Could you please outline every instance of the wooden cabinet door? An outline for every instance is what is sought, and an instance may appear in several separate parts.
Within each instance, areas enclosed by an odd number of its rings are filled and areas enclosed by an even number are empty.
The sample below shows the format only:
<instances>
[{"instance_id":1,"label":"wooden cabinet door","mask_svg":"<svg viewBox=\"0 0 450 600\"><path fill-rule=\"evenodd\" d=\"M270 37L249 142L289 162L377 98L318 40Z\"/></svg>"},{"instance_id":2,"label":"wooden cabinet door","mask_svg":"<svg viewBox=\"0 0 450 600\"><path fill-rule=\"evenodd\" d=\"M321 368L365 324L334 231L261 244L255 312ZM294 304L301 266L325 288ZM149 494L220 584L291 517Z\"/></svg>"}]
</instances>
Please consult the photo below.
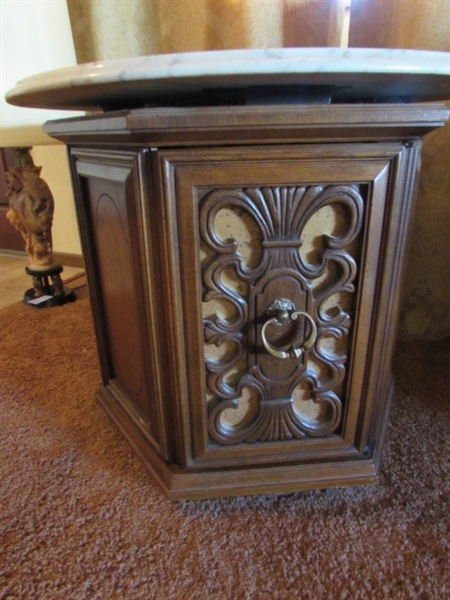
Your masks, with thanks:
<instances>
[{"instance_id":1,"label":"wooden cabinet door","mask_svg":"<svg viewBox=\"0 0 450 600\"><path fill-rule=\"evenodd\" d=\"M165 297L171 341L171 375L178 392L174 397L180 465L193 469L294 463L314 472L313 479L332 464L344 475L346 461L367 460L375 474L384 430L391 384L389 370L397 310L401 261L406 235L405 222L412 195L417 149L397 143L372 143L182 150L163 151L159 154L164 217ZM277 301L290 301L284 321L276 311Z\"/></svg>"}]
</instances>

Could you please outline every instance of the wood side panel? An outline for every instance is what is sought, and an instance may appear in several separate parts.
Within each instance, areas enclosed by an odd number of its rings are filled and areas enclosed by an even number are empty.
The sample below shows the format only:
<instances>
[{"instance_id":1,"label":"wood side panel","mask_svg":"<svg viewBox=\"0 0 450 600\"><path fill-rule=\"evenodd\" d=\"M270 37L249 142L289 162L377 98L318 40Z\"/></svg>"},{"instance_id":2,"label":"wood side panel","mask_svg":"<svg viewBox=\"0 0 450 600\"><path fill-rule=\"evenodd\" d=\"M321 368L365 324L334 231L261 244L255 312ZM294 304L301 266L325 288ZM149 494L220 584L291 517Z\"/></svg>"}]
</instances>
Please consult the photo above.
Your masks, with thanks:
<instances>
[{"instance_id":1,"label":"wood side panel","mask_svg":"<svg viewBox=\"0 0 450 600\"><path fill-rule=\"evenodd\" d=\"M182 467L187 467L192 461L189 443L189 414L186 401L187 393L186 361L190 354L189 347L187 350L186 325L184 314L179 262L180 258L180 243L175 207L172 200L175 194L168 191L174 183L172 166L168 163L160 160L159 153L155 152L154 160L156 181L158 188L160 201L158 207L160 230L160 245L159 250L162 286L161 291L161 314L160 327L165 349L164 356L165 360L164 371L168 391L164 399L167 418L167 434L170 440L171 456L172 460Z\"/></svg>"},{"instance_id":2,"label":"wood side panel","mask_svg":"<svg viewBox=\"0 0 450 600\"><path fill-rule=\"evenodd\" d=\"M370 364L369 360L371 351L373 322L376 314L376 299L379 287L379 280L383 255L383 226L386 216L387 197L389 181L395 168L397 154L388 161L370 183L370 190L366 207L365 220L365 229L367 233L365 237L360 260L359 287L355 312L354 333L350 353L353 359L348 366L349 376L352 386L348 390L348 400L343 433L344 438L357 447L359 452L363 452L365 447L360 441L358 446L355 442L361 434L361 421L366 421L371 416L364 412L364 399L367 393L367 375ZM357 405L359 410L348 411L348 407Z\"/></svg>"},{"instance_id":3,"label":"wood side panel","mask_svg":"<svg viewBox=\"0 0 450 600\"><path fill-rule=\"evenodd\" d=\"M161 412L158 405L160 394L154 391L159 381L157 365L150 358L145 324L149 321L145 308L148 304L145 298L141 267L141 250L139 242L143 236L138 224L139 193L137 186L144 173L138 173L138 163L135 153L96 153L73 150L72 154L76 184L75 189L82 233L89 249L86 264L90 287L105 386L111 381L115 381L120 385L127 400L127 409L135 413L146 425L151 433L152 442L160 449L161 430Z\"/></svg>"},{"instance_id":4,"label":"wood side panel","mask_svg":"<svg viewBox=\"0 0 450 600\"><path fill-rule=\"evenodd\" d=\"M147 408L146 391L141 353L140 327L135 284L133 280L133 269L130 232L132 229L126 209L125 195L128 182L112 182L94 177L88 177L86 182L87 194L90 204L90 216L96 244L96 253L100 266L100 280L111 349L113 368L112 377L118 380L127 392L135 398L135 402L144 413Z\"/></svg>"},{"instance_id":5,"label":"wood side panel","mask_svg":"<svg viewBox=\"0 0 450 600\"><path fill-rule=\"evenodd\" d=\"M383 425L386 421L390 400L389 387L392 381L391 366L396 337L397 324L405 266L418 181L421 140L407 144L395 160L390 179L387 197L387 208L383 224L382 255L378 284L374 301L377 307L371 330L371 355L369 365L369 375L364 396L368 405L366 409L371 415L371 419L367 420L361 430L359 445L361 449L365 446L370 453L379 456L385 433Z\"/></svg>"},{"instance_id":6,"label":"wood side panel","mask_svg":"<svg viewBox=\"0 0 450 600\"><path fill-rule=\"evenodd\" d=\"M146 339L150 397L149 404L151 419L158 427L157 435L161 457L168 461L174 459L170 403L170 374L167 369L168 361L163 293L161 250L161 206L160 197L157 187L157 164L154 157L155 153L145 149L137 154L134 175L136 191L135 195L137 227L139 233L137 241L135 261L140 264L143 305L142 312L145 316L145 327L141 320L141 333Z\"/></svg>"}]
</instances>

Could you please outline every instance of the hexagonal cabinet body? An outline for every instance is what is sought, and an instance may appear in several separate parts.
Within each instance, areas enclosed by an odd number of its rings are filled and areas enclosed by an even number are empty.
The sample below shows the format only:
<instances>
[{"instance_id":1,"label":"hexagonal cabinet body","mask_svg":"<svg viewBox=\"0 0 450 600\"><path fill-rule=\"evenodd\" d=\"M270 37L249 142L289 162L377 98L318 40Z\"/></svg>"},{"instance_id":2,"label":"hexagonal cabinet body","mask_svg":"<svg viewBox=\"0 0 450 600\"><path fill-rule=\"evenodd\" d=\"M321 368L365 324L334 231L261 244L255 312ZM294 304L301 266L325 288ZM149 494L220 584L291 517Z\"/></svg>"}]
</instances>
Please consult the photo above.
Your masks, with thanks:
<instances>
[{"instance_id":1,"label":"hexagonal cabinet body","mask_svg":"<svg viewBox=\"0 0 450 600\"><path fill-rule=\"evenodd\" d=\"M418 169L421 136L444 123L449 114L444 105L333 105L204 107L140 109L51 123L46 130L68 144L103 375L98 399L171 499L283 492L324 487L372 483L377 481L392 388L390 369L410 220Z\"/></svg>"}]
</instances>

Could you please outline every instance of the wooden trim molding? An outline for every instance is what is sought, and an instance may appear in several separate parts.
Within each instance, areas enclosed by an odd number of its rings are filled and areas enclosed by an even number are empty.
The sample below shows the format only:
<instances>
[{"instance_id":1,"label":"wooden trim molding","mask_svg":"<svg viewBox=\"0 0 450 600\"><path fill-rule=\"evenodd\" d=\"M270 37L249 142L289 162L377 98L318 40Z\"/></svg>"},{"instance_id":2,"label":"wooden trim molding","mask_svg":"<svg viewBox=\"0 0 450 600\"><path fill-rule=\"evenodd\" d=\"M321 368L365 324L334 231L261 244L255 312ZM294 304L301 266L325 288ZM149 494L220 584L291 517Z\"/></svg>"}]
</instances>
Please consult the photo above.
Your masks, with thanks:
<instances>
[{"instance_id":1,"label":"wooden trim molding","mask_svg":"<svg viewBox=\"0 0 450 600\"><path fill-rule=\"evenodd\" d=\"M83 255L79 254L66 253L60 252L53 252L54 261L68 267L73 267L83 269L85 269L85 265Z\"/></svg>"}]
</instances>

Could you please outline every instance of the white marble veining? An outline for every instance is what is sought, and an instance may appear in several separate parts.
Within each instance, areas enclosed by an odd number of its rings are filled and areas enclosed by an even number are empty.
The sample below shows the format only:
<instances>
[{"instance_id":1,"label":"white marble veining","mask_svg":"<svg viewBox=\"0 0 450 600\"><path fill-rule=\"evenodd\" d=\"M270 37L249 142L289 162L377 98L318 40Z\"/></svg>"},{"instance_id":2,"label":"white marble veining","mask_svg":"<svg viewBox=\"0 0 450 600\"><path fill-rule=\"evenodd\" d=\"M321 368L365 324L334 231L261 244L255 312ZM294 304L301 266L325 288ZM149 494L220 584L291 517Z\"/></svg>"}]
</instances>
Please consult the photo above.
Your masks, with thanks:
<instances>
[{"instance_id":1,"label":"white marble veining","mask_svg":"<svg viewBox=\"0 0 450 600\"><path fill-rule=\"evenodd\" d=\"M187 93L199 93L206 88L241 88L250 86L281 85L330 86L338 99L362 96L386 97L399 96L426 99L445 99L450 97L450 53L408 50L373 49L296 48L292 49L262 49L203 52L158 55L84 64L76 67L58 70L30 77L18 83L5 97L9 103L21 106L65 109L94 109L118 101L124 106L129 102L156 102L160 96L181 96Z\"/></svg>"}]
</instances>

